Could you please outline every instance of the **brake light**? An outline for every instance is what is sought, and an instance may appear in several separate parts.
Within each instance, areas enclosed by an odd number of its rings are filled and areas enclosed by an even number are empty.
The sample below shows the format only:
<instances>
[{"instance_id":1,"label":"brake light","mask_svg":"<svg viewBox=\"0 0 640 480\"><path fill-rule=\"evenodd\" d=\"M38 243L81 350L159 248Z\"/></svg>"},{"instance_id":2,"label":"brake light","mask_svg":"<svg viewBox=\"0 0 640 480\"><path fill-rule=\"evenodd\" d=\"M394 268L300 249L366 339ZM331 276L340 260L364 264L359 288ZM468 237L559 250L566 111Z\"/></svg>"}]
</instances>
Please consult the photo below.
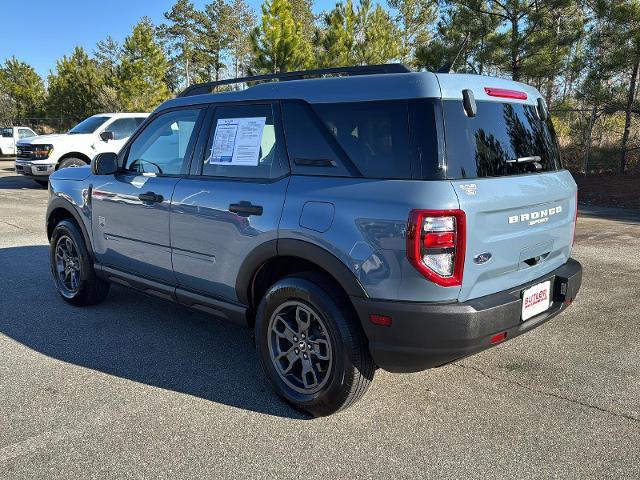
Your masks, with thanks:
<instances>
[{"instance_id":1,"label":"brake light","mask_svg":"<svg viewBox=\"0 0 640 480\"><path fill-rule=\"evenodd\" d=\"M461 285L464 267L466 232L466 226L465 213L461 210L411 210L409 217L407 235L407 257L411 264L423 275L432 282L445 287Z\"/></svg>"},{"instance_id":2,"label":"brake light","mask_svg":"<svg viewBox=\"0 0 640 480\"><path fill-rule=\"evenodd\" d=\"M519 91L506 89L485 87L484 89L487 95L495 97L507 98L512 99L527 100L528 96L526 92Z\"/></svg>"}]
</instances>

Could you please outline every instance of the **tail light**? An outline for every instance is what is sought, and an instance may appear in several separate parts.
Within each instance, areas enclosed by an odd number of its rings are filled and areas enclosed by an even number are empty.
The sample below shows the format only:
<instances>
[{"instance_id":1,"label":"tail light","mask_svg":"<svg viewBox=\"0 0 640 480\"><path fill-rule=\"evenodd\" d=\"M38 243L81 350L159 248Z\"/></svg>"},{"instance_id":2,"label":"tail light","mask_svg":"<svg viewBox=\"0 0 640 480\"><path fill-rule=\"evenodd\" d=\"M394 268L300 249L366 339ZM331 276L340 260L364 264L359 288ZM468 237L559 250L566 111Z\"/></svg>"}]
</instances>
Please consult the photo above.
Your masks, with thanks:
<instances>
[{"instance_id":1,"label":"tail light","mask_svg":"<svg viewBox=\"0 0 640 480\"><path fill-rule=\"evenodd\" d=\"M461 285L464 267L465 247L465 213L461 210L411 210L409 218L407 236L407 257L411 264L425 277L438 285L447 287Z\"/></svg>"}]
</instances>

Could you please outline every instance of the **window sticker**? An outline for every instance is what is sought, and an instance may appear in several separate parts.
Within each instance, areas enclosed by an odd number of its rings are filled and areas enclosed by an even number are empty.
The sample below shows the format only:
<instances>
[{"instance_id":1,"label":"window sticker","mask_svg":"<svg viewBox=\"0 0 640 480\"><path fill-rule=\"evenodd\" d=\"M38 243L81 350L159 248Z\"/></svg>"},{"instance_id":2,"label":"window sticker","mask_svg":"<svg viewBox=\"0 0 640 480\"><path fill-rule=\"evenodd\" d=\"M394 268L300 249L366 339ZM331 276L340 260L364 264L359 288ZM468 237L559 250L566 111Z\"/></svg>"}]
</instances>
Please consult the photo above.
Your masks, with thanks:
<instances>
[{"instance_id":1,"label":"window sticker","mask_svg":"<svg viewBox=\"0 0 640 480\"><path fill-rule=\"evenodd\" d=\"M248 118L236 118L218 119L213 142L209 156L206 163L222 165L247 166L258 166L263 131L267 117L250 117Z\"/></svg>"}]
</instances>

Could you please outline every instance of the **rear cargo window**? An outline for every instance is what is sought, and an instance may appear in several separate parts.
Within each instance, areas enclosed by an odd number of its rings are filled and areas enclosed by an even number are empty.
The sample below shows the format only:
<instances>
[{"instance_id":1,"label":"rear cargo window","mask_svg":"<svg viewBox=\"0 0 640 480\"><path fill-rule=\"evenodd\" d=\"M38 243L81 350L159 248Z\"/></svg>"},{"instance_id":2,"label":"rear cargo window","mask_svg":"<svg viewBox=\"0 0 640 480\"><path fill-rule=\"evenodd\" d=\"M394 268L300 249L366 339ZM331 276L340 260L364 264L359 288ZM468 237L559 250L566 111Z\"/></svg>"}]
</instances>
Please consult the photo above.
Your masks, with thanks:
<instances>
[{"instance_id":1,"label":"rear cargo window","mask_svg":"<svg viewBox=\"0 0 640 480\"><path fill-rule=\"evenodd\" d=\"M515 175L559 170L561 166L557 142L551 121L541 121L534 106L514 103L477 102L478 110L476 117L470 118L465 115L461 101L447 100L442 102L445 122L447 162L448 178L477 178Z\"/></svg>"},{"instance_id":2,"label":"rear cargo window","mask_svg":"<svg viewBox=\"0 0 640 480\"><path fill-rule=\"evenodd\" d=\"M409 153L408 101L381 102L356 102L329 104L315 104L313 107L330 132L365 178L395 179L411 179L411 161Z\"/></svg>"}]
</instances>

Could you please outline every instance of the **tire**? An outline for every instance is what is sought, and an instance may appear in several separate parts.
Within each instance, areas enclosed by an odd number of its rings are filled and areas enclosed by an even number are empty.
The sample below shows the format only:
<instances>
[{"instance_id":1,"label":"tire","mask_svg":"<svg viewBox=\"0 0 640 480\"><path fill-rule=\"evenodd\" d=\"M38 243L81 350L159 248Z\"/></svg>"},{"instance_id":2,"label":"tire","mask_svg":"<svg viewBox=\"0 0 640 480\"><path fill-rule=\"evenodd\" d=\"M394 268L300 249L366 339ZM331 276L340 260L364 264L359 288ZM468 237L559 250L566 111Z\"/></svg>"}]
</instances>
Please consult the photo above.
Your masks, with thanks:
<instances>
[{"instance_id":1,"label":"tire","mask_svg":"<svg viewBox=\"0 0 640 480\"><path fill-rule=\"evenodd\" d=\"M65 168L69 168L86 166L87 164L86 162L79 158L73 157L68 157L61 161L58 166L57 169L58 170Z\"/></svg>"},{"instance_id":2,"label":"tire","mask_svg":"<svg viewBox=\"0 0 640 480\"><path fill-rule=\"evenodd\" d=\"M35 180L35 182L39 184L39 185L43 187L47 187L48 185L48 180Z\"/></svg>"},{"instance_id":3,"label":"tire","mask_svg":"<svg viewBox=\"0 0 640 480\"><path fill-rule=\"evenodd\" d=\"M84 306L96 304L105 299L109 291L110 284L101 279L96 275L90 255L85 244L84 239L76 223L70 220L63 220L55 226L52 234L50 246L50 258L51 270L58 292L66 302L78 306ZM65 251L67 260L65 261Z\"/></svg>"},{"instance_id":4,"label":"tire","mask_svg":"<svg viewBox=\"0 0 640 480\"><path fill-rule=\"evenodd\" d=\"M257 313L255 327L256 346L261 365L276 392L291 405L316 417L329 415L349 407L364 395L375 374L375 366L370 356L366 340L359 321L345 293L322 275L309 273L284 278L271 286L261 301Z\"/></svg>"}]
</instances>

